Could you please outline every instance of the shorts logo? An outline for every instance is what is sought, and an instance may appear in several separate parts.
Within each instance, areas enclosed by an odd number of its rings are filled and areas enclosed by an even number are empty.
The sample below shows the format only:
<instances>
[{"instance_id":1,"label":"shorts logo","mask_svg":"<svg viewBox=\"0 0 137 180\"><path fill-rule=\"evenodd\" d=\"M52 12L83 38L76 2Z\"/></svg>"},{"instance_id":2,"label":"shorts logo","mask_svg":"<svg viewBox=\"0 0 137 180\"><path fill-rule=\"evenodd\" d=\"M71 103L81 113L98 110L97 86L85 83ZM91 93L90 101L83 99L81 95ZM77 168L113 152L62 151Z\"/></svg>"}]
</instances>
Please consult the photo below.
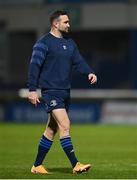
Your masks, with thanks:
<instances>
[{"instance_id":1,"label":"shorts logo","mask_svg":"<svg viewBox=\"0 0 137 180\"><path fill-rule=\"evenodd\" d=\"M63 49L66 50L67 49L66 45L63 45Z\"/></svg>"},{"instance_id":2,"label":"shorts logo","mask_svg":"<svg viewBox=\"0 0 137 180\"><path fill-rule=\"evenodd\" d=\"M50 105L50 106L54 106L53 107L57 105L57 104L56 100L51 100Z\"/></svg>"}]
</instances>

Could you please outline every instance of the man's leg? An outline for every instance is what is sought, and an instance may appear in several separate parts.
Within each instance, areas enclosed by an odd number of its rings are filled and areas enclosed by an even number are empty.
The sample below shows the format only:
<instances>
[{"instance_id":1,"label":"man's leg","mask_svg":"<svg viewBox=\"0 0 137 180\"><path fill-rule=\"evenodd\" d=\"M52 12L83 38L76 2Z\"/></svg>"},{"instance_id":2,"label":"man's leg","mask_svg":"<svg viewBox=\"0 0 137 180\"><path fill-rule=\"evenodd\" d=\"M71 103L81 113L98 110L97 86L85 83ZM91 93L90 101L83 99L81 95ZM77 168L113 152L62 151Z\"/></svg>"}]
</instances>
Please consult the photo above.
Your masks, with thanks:
<instances>
[{"instance_id":1,"label":"man's leg","mask_svg":"<svg viewBox=\"0 0 137 180\"><path fill-rule=\"evenodd\" d=\"M70 133L70 121L68 117L67 113L65 109L56 109L52 111L53 116L56 120L58 124L60 135L60 142L62 146L62 147L66 154L72 165L72 167L76 167L75 166L78 161L75 155L75 154L71 140Z\"/></svg>"},{"instance_id":2,"label":"man's leg","mask_svg":"<svg viewBox=\"0 0 137 180\"><path fill-rule=\"evenodd\" d=\"M87 165L82 164L79 162L78 161L75 155L75 154L71 140L70 133L70 121L67 113L65 109L54 109L52 112L52 114L54 118L57 122L59 128L60 134L60 142L62 146L62 147L71 163L73 168L73 173L80 173L88 170L91 166L90 164L85 164Z\"/></svg>"},{"instance_id":3,"label":"man's leg","mask_svg":"<svg viewBox=\"0 0 137 180\"><path fill-rule=\"evenodd\" d=\"M53 140L55 136L56 132L57 134L58 129L58 125L56 121L52 115L53 114L49 114L49 118L46 129L45 128L44 136L51 140Z\"/></svg>"},{"instance_id":4,"label":"man's leg","mask_svg":"<svg viewBox=\"0 0 137 180\"><path fill-rule=\"evenodd\" d=\"M41 166L44 159L46 155L50 149L51 146L53 142L54 137L58 129L58 126L56 122L51 114L49 114L49 117L46 129L40 140L40 142L38 148L38 152L34 165L31 170L31 172L36 173L41 173L41 167L42 169L42 173L44 170L42 166ZM40 167L40 171L39 169ZM37 170L38 168L38 172ZM46 171L45 172L46 174Z\"/></svg>"}]
</instances>

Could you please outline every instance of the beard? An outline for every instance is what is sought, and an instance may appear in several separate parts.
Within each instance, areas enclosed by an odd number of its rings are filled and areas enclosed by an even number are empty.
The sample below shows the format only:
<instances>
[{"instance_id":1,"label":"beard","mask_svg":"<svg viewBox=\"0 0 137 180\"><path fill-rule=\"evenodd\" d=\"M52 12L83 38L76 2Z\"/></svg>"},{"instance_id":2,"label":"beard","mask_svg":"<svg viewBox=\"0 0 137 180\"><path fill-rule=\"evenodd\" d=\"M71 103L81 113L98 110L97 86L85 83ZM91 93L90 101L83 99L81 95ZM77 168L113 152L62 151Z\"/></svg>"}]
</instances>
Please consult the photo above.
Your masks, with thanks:
<instances>
[{"instance_id":1,"label":"beard","mask_svg":"<svg viewBox=\"0 0 137 180\"><path fill-rule=\"evenodd\" d=\"M68 31L63 30L59 30L63 37L67 37L69 33L69 28Z\"/></svg>"}]
</instances>

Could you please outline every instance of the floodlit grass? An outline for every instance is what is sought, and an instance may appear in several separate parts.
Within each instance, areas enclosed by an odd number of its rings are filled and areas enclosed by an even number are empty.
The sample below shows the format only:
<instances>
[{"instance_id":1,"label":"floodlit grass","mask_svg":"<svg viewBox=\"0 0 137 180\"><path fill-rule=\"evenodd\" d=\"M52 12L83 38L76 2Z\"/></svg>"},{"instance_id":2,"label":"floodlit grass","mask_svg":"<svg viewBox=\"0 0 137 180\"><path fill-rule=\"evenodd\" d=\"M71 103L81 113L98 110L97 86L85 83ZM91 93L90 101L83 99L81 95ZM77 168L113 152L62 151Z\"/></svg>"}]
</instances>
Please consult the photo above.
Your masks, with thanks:
<instances>
[{"instance_id":1,"label":"floodlit grass","mask_svg":"<svg viewBox=\"0 0 137 180\"><path fill-rule=\"evenodd\" d=\"M68 178L79 179L115 179L119 178L130 179L137 178L137 126L125 125L72 125L71 133L72 139L76 154L79 160L83 163L91 163L94 167L87 173L73 175L71 166L61 147L57 136L53 145L51 149L44 162L44 165L54 174L48 175L31 174L30 169L34 161L36 155L38 142L44 130L45 126L37 124L7 124L1 123L0 126L0 178L3 179L26 179L24 178L31 179L53 179L57 178L62 179Z\"/></svg>"}]
</instances>

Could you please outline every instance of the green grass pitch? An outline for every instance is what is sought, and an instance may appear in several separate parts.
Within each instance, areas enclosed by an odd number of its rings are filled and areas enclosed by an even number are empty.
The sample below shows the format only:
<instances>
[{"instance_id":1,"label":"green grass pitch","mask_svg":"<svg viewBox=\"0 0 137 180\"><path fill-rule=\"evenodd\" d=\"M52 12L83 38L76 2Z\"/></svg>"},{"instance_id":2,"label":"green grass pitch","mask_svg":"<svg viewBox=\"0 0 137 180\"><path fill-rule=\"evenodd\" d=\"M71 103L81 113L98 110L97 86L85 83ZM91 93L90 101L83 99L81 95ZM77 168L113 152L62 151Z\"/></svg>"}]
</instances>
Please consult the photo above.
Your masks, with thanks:
<instances>
[{"instance_id":1,"label":"green grass pitch","mask_svg":"<svg viewBox=\"0 0 137 180\"><path fill-rule=\"evenodd\" d=\"M72 139L76 154L79 160L83 163L91 163L93 167L88 173L79 174L75 175L72 174L72 169L68 160L60 146L58 138L59 136L58 134L52 147L44 162L44 166L45 164L53 174L47 175L31 174L30 169L34 161L37 150L37 146L42 133L43 133L45 126L38 124L7 124L1 123L0 126L0 179L39 179L57 179L55 178L64 179L106 179L133 179L137 178L137 126L135 125L72 125L71 133Z\"/></svg>"}]
</instances>

